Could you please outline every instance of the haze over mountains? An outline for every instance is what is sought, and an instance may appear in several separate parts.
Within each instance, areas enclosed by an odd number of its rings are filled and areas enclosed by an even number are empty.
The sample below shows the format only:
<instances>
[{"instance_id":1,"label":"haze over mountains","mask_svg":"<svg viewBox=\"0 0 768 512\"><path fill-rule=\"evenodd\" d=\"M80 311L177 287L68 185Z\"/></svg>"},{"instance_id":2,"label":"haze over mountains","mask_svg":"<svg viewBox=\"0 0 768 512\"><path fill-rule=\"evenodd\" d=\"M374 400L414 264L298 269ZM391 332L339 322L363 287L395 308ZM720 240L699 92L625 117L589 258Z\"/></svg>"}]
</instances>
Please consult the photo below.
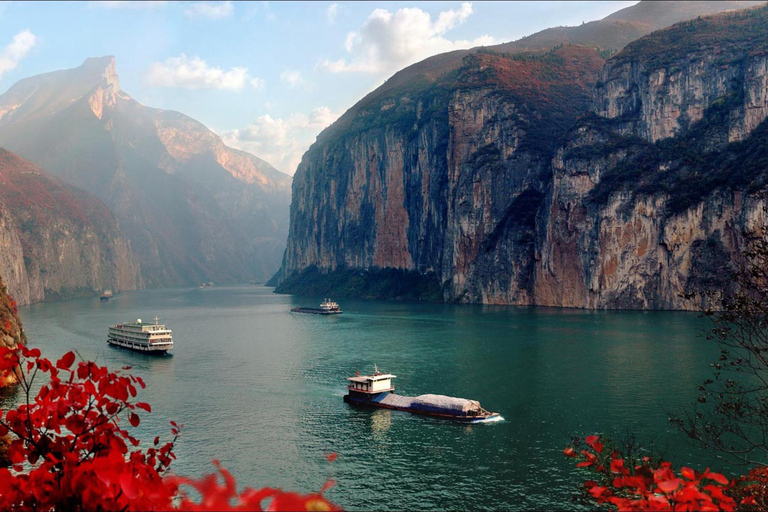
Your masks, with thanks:
<instances>
[{"instance_id":1,"label":"haze over mountains","mask_svg":"<svg viewBox=\"0 0 768 512\"><path fill-rule=\"evenodd\" d=\"M81 67L48 73L21 80L0 97L0 145L100 198L114 213L139 262L144 286L153 287L198 283L202 281L235 282L266 279L277 269L285 242L291 179L254 155L225 146L219 137L200 123L180 113L144 107L120 89L114 57L87 58Z\"/></svg>"},{"instance_id":2,"label":"haze over mountains","mask_svg":"<svg viewBox=\"0 0 768 512\"><path fill-rule=\"evenodd\" d=\"M549 29L512 43L439 55L404 69L363 99L323 133L305 155L294 178L290 233L283 265L275 280L283 292L419 298L448 301L614 308L692 308L680 295L711 284L743 247L742 230L760 236L766 208L760 197L765 161L749 162L744 143L758 156L766 110L765 7L696 20L713 12L753 6L759 2L643 2L604 19L577 27ZM746 158L750 177L690 161L686 143L711 159ZM680 184L707 176L692 196ZM605 65L602 59L637 39ZM670 28L639 38L671 23L694 18Z\"/></svg>"},{"instance_id":3,"label":"haze over mountains","mask_svg":"<svg viewBox=\"0 0 768 512\"><path fill-rule=\"evenodd\" d=\"M20 304L91 294L104 289L131 290L142 287L139 264L129 242L120 230L114 216L103 202L93 195L52 176L39 167L4 149L0 149L0 267L0 273L16 301Z\"/></svg>"}]
</instances>

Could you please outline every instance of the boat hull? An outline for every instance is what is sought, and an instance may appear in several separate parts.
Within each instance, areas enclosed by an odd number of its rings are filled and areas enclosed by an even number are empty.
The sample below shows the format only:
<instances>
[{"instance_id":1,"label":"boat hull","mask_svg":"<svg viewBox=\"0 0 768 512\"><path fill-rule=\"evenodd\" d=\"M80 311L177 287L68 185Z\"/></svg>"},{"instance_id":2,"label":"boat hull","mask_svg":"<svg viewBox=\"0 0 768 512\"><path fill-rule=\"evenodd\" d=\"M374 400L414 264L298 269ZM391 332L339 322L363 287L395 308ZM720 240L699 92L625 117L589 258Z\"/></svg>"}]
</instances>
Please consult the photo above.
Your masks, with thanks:
<instances>
[{"instance_id":1,"label":"boat hull","mask_svg":"<svg viewBox=\"0 0 768 512\"><path fill-rule=\"evenodd\" d=\"M328 315L339 314L344 313L340 310L325 310L317 308L311 308L295 307L291 309L291 312L304 313L311 314Z\"/></svg>"},{"instance_id":2,"label":"boat hull","mask_svg":"<svg viewBox=\"0 0 768 512\"><path fill-rule=\"evenodd\" d=\"M158 355L162 356L167 354L169 350L172 350L172 347L168 348L154 347L137 344L128 343L110 338L108 338L107 343L112 346L126 349L147 354Z\"/></svg>"},{"instance_id":3,"label":"boat hull","mask_svg":"<svg viewBox=\"0 0 768 512\"><path fill-rule=\"evenodd\" d=\"M407 412L423 416L452 421L467 423L485 422L500 417L499 413L493 413L473 415L472 416L440 413L418 409L413 407L392 405L381 401L383 397L390 393L382 393L374 395L356 394L351 393L343 397L345 403L357 406L382 408Z\"/></svg>"}]
</instances>

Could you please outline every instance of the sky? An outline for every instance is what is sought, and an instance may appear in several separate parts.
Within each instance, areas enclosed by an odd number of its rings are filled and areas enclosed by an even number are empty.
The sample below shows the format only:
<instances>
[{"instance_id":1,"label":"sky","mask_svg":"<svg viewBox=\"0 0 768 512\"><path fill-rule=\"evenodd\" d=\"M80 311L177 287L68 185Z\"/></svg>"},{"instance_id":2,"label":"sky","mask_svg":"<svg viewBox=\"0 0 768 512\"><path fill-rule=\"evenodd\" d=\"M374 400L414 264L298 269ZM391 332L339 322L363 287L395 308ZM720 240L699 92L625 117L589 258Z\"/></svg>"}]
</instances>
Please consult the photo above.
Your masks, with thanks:
<instances>
[{"instance_id":1,"label":"sky","mask_svg":"<svg viewBox=\"0 0 768 512\"><path fill-rule=\"evenodd\" d=\"M400 69L435 54L451 50L512 41L549 27L577 25L604 17L638 1L554 2L156 2L104 1L100 2L0 2L0 94L6 91L21 78L80 65L88 57L115 55L121 89L146 106L179 111L200 121L221 136L226 144L251 152L292 176L303 154L320 131Z\"/></svg>"}]
</instances>

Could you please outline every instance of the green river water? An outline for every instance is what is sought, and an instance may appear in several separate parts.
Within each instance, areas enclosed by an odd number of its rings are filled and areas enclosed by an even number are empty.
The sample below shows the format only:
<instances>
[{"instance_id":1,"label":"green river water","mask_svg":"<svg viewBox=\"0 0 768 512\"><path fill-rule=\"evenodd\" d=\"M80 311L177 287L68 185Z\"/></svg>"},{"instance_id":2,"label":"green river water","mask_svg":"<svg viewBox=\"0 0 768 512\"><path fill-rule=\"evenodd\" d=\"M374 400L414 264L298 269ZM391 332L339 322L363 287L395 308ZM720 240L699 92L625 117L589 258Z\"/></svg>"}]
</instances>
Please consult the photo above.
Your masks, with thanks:
<instances>
[{"instance_id":1,"label":"green river water","mask_svg":"<svg viewBox=\"0 0 768 512\"><path fill-rule=\"evenodd\" d=\"M158 433L168 433L170 419L185 424L173 468L177 473L196 477L213 471L212 459L219 460L245 487L275 486L307 492L320 489L328 477L338 481L326 496L349 510L524 509L579 509L572 499L585 478L561 452L572 434L601 433L617 437L633 431L643 443L652 443L677 464L728 469L689 443L667 423L668 414L692 402L718 350L695 335L707 326L696 314L676 312L601 312L539 308L422 304L353 300L340 300L344 314L330 317L289 313L293 305L317 306L321 298L302 298L273 294L270 287L242 286L209 288L152 290L119 294L109 303L83 299L19 308L30 342L51 359L75 348L82 356L116 368L128 365L148 383L139 398L152 404L153 414L143 414L139 435L148 442ZM409 395L436 393L479 400L486 409L500 412L505 419L493 424L463 425L392 411L353 408L342 402L347 376L370 372L375 362L382 371L395 373L397 393ZM156 314L173 332L175 346L172 357L154 357L106 346L107 326L140 318L149 322ZM339 458L331 464L323 456L335 451Z\"/></svg>"}]
</instances>

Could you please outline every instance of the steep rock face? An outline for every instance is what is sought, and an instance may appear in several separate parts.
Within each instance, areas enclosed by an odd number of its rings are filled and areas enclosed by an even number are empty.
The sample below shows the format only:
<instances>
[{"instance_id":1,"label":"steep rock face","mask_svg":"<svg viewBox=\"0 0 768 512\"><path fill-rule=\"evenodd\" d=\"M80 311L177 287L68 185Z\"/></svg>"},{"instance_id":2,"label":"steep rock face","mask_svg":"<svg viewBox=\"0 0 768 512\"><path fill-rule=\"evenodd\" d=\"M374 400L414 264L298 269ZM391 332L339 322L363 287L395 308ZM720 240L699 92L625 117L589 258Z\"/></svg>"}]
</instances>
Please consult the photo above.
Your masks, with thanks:
<instances>
[{"instance_id":1,"label":"steep rock face","mask_svg":"<svg viewBox=\"0 0 768 512\"><path fill-rule=\"evenodd\" d=\"M104 289L132 290L141 286L138 263L129 243L121 233L113 216L106 206L94 196L68 185L49 175L42 169L5 150L0 149L0 244L3 248L0 258L0 275L5 276L8 290L20 304L97 293Z\"/></svg>"},{"instance_id":2,"label":"steep rock face","mask_svg":"<svg viewBox=\"0 0 768 512\"><path fill-rule=\"evenodd\" d=\"M14 348L21 344L26 344L26 337L21 322L18 317L17 310L17 305L13 298L8 293L3 281L2 276L0 276L0 346L10 348ZM17 382L16 375L11 372L0 374L0 388Z\"/></svg>"},{"instance_id":3,"label":"steep rock face","mask_svg":"<svg viewBox=\"0 0 768 512\"><path fill-rule=\"evenodd\" d=\"M634 43L606 65L595 103L595 115L580 122L553 161L554 179L547 212L545 239L537 271L536 304L599 308L691 309L700 306L702 291L727 284L728 272L744 248L744 237L765 237L768 224L765 194L768 170L765 147L768 133L766 104L768 49L764 28L768 22L768 9L761 8L683 23ZM699 293L699 301L683 299L684 293Z\"/></svg>"},{"instance_id":4,"label":"steep rock face","mask_svg":"<svg viewBox=\"0 0 768 512\"><path fill-rule=\"evenodd\" d=\"M278 267L287 230L291 179L255 156L226 147L219 137L195 120L178 113L144 107L120 89L113 57L89 59L79 68L48 73L20 81L0 98L0 143L59 177L98 196L112 209L138 257L146 286L182 285L203 281L237 282L268 278Z\"/></svg>"},{"instance_id":5,"label":"steep rock face","mask_svg":"<svg viewBox=\"0 0 768 512\"><path fill-rule=\"evenodd\" d=\"M340 120L350 128L325 132L305 156L295 176L291 228L280 283L312 266L329 271L348 268L396 268L436 274L447 300L497 301L528 300L531 290L531 280L515 276L491 283L482 282L482 276L503 276L510 262L529 269L533 260L533 245L499 243L504 234L512 233L531 239L532 215L542 198L549 158L556 140L589 104L591 84L596 80L603 61L594 49L568 45L548 53L522 56L488 51L466 56L463 67L441 79L434 87L367 103L353 118Z\"/></svg>"},{"instance_id":6,"label":"steep rock face","mask_svg":"<svg viewBox=\"0 0 768 512\"><path fill-rule=\"evenodd\" d=\"M747 238L765 236L766 206L763 193L768 186L768 126L766 118L766 8L760 8L688 21L638 40L608 62L600 77L572 76L567 95L550 70L532 80L532 69L511 66L558 53L511 55L492 50L466 52L461 67L454 67L455 54L435 57L401 72L355 106L323 134L305 156L295 180L291 230L277 291L334 290L317 282L336 284L385 268L412 270L435 278L445 300L454 301L601 308L691 309L702 305L705 289L725 286ZM666 19L646 4L640 20ZM591 109L579 99L588 96L591 83L596 87ZM572 99L567 116L556 95ZM338 290L355 292L354 286L336 286ZM699 294L696 300L683 299L685 293ZM568 122L591 110L572 126ZM577 69L590 69L583 60Z\"/></svg>"}]
</instances>

